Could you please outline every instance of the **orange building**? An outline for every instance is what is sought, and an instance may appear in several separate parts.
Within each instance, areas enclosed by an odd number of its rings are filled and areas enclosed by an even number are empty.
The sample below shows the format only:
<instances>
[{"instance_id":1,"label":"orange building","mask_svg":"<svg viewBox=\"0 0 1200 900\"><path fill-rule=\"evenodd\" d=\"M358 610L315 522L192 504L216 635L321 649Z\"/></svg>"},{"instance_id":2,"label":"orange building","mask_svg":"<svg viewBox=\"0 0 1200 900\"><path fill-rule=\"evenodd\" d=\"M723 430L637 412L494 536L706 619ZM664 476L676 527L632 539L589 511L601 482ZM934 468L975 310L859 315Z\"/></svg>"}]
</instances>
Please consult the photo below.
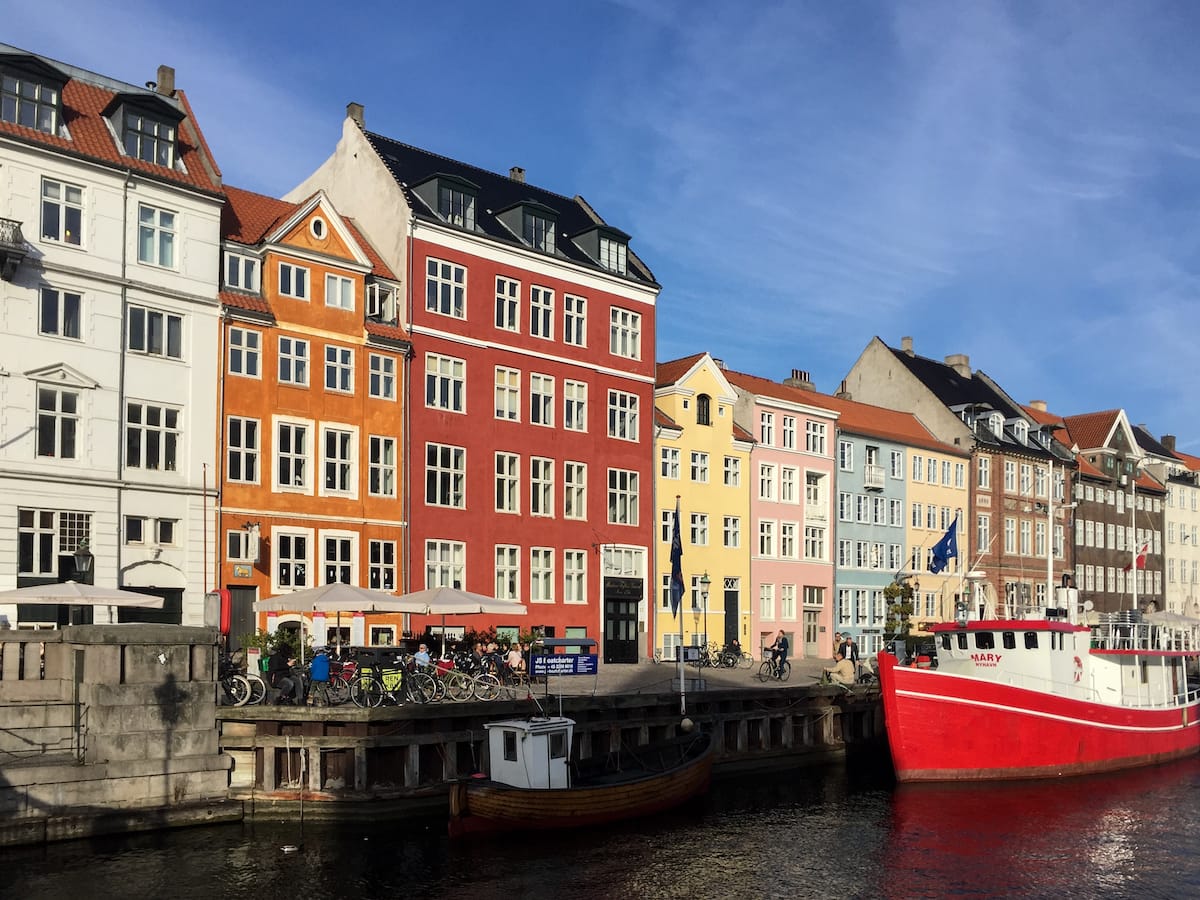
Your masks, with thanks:
<instances>
[{"instance_id":1,"label":"orange building","mask_svg":"<svg viewBox=\"0 0 1200 900\"><path fill-rule=\"evenodd\" d=\"M350 219L339 215L323 192L294 204L230 187L222 219L222 301L219 486L220 577L233 644L257 628L299 627L299 613L255 616L253 601L336 581L391 591L403 587L405 559L404 377L411 346L398 315L399 281ZM401 621L345 615L338 622L306 619L305 626L320 644L340 627L342 642L391 645L400 635Z\"/></svg>"}]
</instances>

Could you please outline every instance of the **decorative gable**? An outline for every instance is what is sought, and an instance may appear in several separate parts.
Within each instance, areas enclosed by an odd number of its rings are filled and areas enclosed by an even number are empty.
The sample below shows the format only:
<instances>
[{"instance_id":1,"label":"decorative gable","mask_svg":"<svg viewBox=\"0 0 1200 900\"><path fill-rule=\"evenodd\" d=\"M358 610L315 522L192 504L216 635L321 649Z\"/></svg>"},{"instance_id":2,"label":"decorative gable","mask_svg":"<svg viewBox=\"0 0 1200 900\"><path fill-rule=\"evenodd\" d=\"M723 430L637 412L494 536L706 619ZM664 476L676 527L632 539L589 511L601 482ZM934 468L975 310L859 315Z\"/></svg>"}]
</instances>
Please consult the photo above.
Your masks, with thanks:
<instances>
[{"instance_id":1,"label":"decorative gable","mask_svg":"<svg viewBox=\"0 0 1200 900\"><path fill-rule=\"evenodd\" d=\"M25 376L32 381L50 384L62 387L91 390L100 388L100 384L93 379L89 378L76 369L63 363L56 363L48 366L26 371Z\"/></svg>"}]
</instances>

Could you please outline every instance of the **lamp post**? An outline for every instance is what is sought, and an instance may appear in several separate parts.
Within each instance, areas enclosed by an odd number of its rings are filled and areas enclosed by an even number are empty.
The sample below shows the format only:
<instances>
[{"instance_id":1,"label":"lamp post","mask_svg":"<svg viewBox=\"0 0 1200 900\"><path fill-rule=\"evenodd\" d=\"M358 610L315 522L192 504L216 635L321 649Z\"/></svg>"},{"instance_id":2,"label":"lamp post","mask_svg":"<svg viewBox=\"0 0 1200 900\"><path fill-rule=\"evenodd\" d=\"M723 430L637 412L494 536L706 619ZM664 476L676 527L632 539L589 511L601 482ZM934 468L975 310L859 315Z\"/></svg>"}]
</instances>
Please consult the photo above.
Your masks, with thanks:
<instances>
[{"instance_id":1,"label":"lamp post","mask_svg":"<svg viewBox=\"0 0 1200 900\"><path fill-rule=\"evenodd\" d=\"M72 556L75 569L74 573L78 578L80 583L88 584L92 583L91 574L94 563L94 555L90 552L88 539L84 538L80 542Z\"/></svg>"},{"instance_id":2,"label":"lamp post","mask_svg":"<svg viewBox=\"0 0 1200 900\"><path fill-rule=\"evenodd\" d=\"M699 580L700 591L703 607L705 645L709 640L707 625L707 607L709 592L711 581L706 570Z\"/></svg>"}]
</instances>

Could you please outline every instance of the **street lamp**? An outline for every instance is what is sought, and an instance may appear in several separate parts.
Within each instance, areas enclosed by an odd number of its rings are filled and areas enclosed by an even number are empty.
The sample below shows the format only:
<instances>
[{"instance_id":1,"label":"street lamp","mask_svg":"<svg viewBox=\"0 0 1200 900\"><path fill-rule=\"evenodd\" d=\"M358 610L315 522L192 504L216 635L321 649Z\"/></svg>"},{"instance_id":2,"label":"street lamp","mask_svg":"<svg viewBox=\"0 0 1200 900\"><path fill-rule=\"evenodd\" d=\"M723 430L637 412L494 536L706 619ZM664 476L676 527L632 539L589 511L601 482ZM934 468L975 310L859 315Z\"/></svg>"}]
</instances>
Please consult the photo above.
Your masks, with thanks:
<instances>
[{"instance_id":1,"label":"street lamp","mask_svg":"<svg viewBox=\"0 0 1200 900\"><path fill-rule=\"evenodd\" d=\"M703 605L705 644L707 644L709 640L707 625L707 605L711 580L706 570L699 580L700 593Z\"/></svg>"},{"instance_id":2,"label":"street lamp","mask_svg":"<svg viewBox=\"0 0 1200 900\"><path fill-rule=\"evenodd\" d=\"M80 541L76 550L72 555L76 575L80 577L81 583L90 583L89 574L91 572L94 562L94 557L89 548L89 541L85 538Z\"/></svg>"}]
</instances>

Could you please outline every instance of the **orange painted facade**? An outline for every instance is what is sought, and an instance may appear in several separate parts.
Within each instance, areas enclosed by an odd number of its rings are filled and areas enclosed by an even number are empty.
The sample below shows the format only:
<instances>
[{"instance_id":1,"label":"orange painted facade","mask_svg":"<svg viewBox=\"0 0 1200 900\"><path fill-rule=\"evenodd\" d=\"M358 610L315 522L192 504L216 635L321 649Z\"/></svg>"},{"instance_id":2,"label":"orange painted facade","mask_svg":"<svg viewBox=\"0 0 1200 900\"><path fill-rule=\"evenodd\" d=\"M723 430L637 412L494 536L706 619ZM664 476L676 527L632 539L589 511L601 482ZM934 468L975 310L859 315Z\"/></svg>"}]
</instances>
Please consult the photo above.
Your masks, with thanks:
<instances>
[{"instance_id":1,"label":"orange painted facade","mask_svg":"<svg viewBox=\"0 0 1200 900\"><path fill-rule=\"evenodd\" d=\"M298 614L281 613L275 622L253 612L252 601L337 581L392 591L404 586L404 376L409 344L396 316L399 282L351 221L341 217L321 193L298 205L231 188L223 221L224 253L220 437L219 586L228 592L233 643L247 632L298 622ZM402 621L345 616L341 622L343 642L391 644L401 635ZM304 629L320 644L334 637L335 622L305 618Z\"/></svg>"}]
</instances>

